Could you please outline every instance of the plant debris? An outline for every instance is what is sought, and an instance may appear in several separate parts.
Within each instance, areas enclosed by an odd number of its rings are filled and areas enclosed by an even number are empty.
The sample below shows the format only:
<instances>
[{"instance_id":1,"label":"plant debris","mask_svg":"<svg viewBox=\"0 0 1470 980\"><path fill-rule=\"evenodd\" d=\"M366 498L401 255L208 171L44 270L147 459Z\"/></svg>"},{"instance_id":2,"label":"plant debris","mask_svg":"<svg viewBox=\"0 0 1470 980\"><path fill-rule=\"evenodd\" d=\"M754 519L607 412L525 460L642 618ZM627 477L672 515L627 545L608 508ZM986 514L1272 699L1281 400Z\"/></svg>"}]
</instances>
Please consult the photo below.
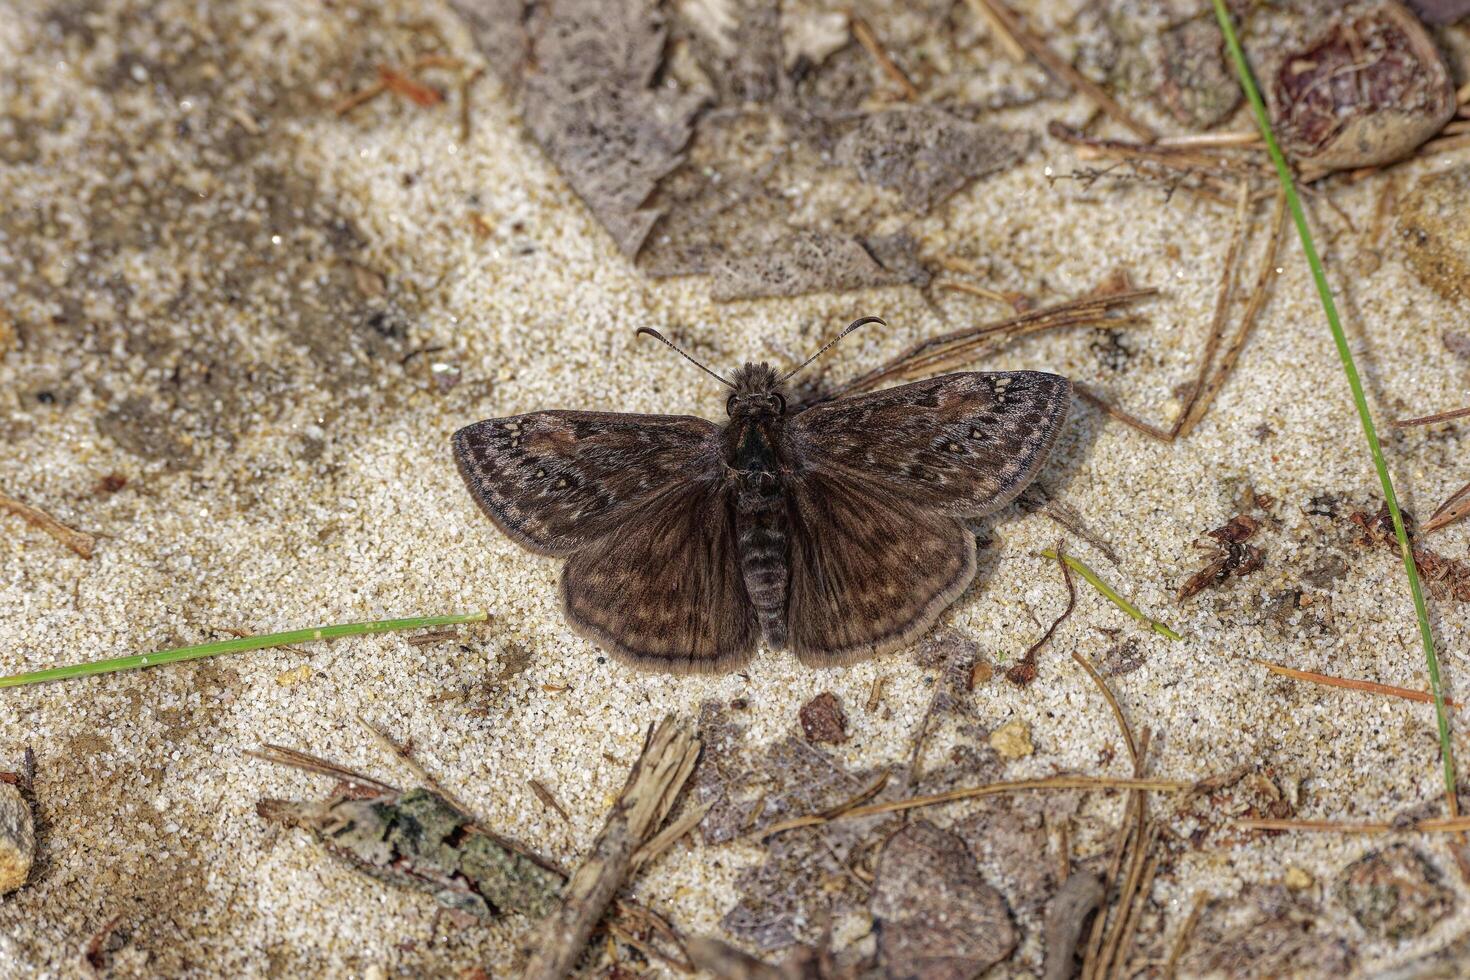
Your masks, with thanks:
<instances>
[{"instance_id":1,"label":"plant debris","mask_svg":"<svg viewBox=\"0 0 1470 980\"><path fill-rule=\"evenodd\" d=\"M1369 854L1346 867L1335 881L1334 893L1363 928L1373 937L1395 941L1422 936L1453 911L1456 900L1455 893L1440 882L1439 874L1423 855L1409 845L1399 844Z\"/></svg>"},{"instance_id":2,"label":"plant debris","mask_svg":"<svg viewBox=\"0 0 1470 980\"><path fill-rule=\"evenodd\" d=\"M1446 557L1430 549L1414 544L1413 555L1421 576L1433 596L1438 599L1452 598L1462 602L1470 601L1470 565L1463 560ZM1357 543L1363 546L1379 545L1391 549L1396 555L1400 550L1386 502L1372 518L1364 512L1354 512L1348 519L1361 530ZM1406 529L1412 543L1414 530L1413 517L1406 510L1403 514Z\"/></svg>"},{"instance_id":3,"label":"plant debris","mask_svg":"<svg viewBox=\"0 0 1470 980\"><path fill-rule=\"evenodd\" d=\"M808 741L837 744L846 741L848 737L846 716L837 697L829 691L818 695L801 707L799 711L799 719L803 733Z\"/></svg>"},{"instance_id":4,"label":"plant debris","mask_svg":"<svg viewBox=\"0 0 1470 980\"><path fill-rule=\"evenodd\" d=\"M1330 932L1322 909L1305 898L1275 885L1249 887L1234 901L1211 903L1199 920L1190 949L1180 965L1180 976L1270 976L1295 974L1306 963L1322 976L1349 974L1356 959L1354 951L1348 941Z\"/></svg>"},{"instance_id":5,"label":"plant debris","mask_svg":"<svg viewBox=\"0 0 1470 980\"><path fill-rule=\"evenodd\" d=\"M1316 34L1296 47L1285 47L1276 70L1262 74L1276 130L1286 152L1323 171L1381 165L1404 157L1441 130L1455 112L1455 91L1448 69L1423 25L1396 0L1346 4Z\"/></svg>"},{"instance_id":6,"label":"plant debris","mask_svg":"<svg viewBox=\"0 0 1470 980\"><path fill-rule=\"evenodd\" d=\"M6 511L21 517L27 522L41 529L85 559L90 559L95 549L96 539L91 535L74 529L64 524L42 510L0 493L0 511Z\"/></svg>"},{"instance_id":7,"label":"plant debris","mask_svg":"<svg viewBox=\"0 0 1470 980\"><path fill-rule=\"evenodd\" d=\"M428 892L445 908L487 919L509 910L533 917L545 916L555 904L564 881L563 876L520 852L511 850L476 826L472 818L430 789L418 788L402 793L375 792L366 798L340 797L319 803L264 799L256 805L261 818L306 829L319 839L329 854L361 872L391 884Z\"/></svg>"},{"instance_id":8,"label":"plant debris","mask_svg":"<svg viewBox=\"0 0 1470 980\"><path fill-rule=\"evenodd\" d=\"M870 904L878 940L880 964L887 976L928 980L950 980L976 976L1010 956L1019 939L1003 897L981 877L977 863L962 840L924 820L916 820L897 832L884 845L877 863Z\"/></svg>"},{"instance_id":9,"label":"plant debris","mask_svg":"<svg viewBox=\"0 0 1470 980\"><path fill-rule=\"evenodd\" d=\"M1398 211L1397 232L1403 244L1405 260L1416 276L1438 294L1451 301L1470 302L1470 224L1464 220L1464 204L1470 197L1470 164L1464 164L1444 171L1425 175L1405 198ZM1444 336L1446 348L1465 357L1470 357L1470 338L1446 332Z\"/></svg>"},{"instance_id":10,"label":"plant debris","mask_svg":"<svg viewBox=\"0 0 1470 980\"><path fill-rule=\"evenodd\" d=\"M1181 602L1193 597L1205 589L1218 585L1233 577L1242 577L1259 570L1264 565L1264 554L1259 548L1245 543L1260 529L1260 520L1242 513L1234 517L1224 525L1207 532L1208 537L1214 539L1217 554L1201 569L1192 575L1179 590L1178 597Z\"/></svg>"}]
</instances>

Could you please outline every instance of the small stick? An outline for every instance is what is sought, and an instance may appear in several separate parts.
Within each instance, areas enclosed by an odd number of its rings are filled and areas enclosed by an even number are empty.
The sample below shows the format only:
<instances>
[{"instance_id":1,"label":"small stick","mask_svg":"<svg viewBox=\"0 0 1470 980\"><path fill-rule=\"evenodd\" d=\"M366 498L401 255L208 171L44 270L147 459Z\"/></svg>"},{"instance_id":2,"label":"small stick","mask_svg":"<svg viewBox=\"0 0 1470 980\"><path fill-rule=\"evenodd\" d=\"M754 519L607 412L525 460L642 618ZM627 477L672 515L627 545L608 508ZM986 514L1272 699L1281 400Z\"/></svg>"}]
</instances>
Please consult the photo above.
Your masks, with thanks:
<instances>
[{"instance_id":1,"label":"small stick","mask_svg":"<svg viewBox=\"0 0 1470 980\"><path fill-rule=\"evenodd\" d=\"M935 283L935 287L943 289L964 292L1010 306L1012 305L1009 299L1003 294L995 290L973 284L948 280Z\"/></svg>"},{"instance_id":2,"label":"small stick","mask_svg":"<svg viewBox=\"0 0 1470 980\"><path fill-rule=\"evenodd\" d=\"M400 72L381 65L378 70L380 82L389 90L406 98L418 106L428 108L444 102L444 97L439 91L412 79Z\"/></svg>"},{"instance_id":3,"label":"small stick","mask_svg":"<svg viewBox=\"0 0 1470 980\"><path fill-rule=\"evenodd\" d=\"M444 786L401 745L385 731L360 714L356 716L360 725L366 729L376 742L404 765L419 780L420 784L437 794L462 813L468 814L472 812L469 808Z\"/></svg>"},{"instance_id":4,"label":"small stick","mask_svg":"<svg viewBox=\"0 0 1470 980\"><path fill-rule=\"evenodd\" d=\"M849 12L851 32L857 41L868 51L886 75L902 89L906 100L913 101L919 98L920 92L897 64L887 55L872 29L864 19Z\"/></svg>"},{"instance_id":5,"label":"small stick","mask_svg":"<svg viewBox=\"0 0 1470 980\"><path fill-rule=\"evenodd\" d=\"M1391 696L1422 703L1434 704L1433 694L1371 681L1339 677L1290 668L1263 660L1252 658L1259 665L1276 674L1312 683L1352 690ZM1451 707L1459 707L1453 700L1445 699L1445 705Z\"/></svg>"},{"instance_id":6,"label":"small stick","mask_svg":"<svg viewBox=\"0 0 1470 980\"><path fill-rule=\"evenodd\" d=\"M987 8L991 14L1017 42L1039 61L1052 76L1065 83L1088 98L1102 111L1126 127L1141 139L1151 142L1157 138L1155 131L1132 116L1098 85L1090 80L1065 59L1058 55L1038 36L1021 24L1016 14L1001 0L975 0Z\"/></svg>"},{"instance_id":7,"label":"small stick","mask_svg":"<svg viewBox=\"0 0 1470 980\"><path fill-rule=\"evenodd\" d=\"M1136 772L1140 763L1138 750L1130 728L1118 702L1100 674L1088 659L1075 649L1072 653L1073 659L1088 673L1108 703L1122 734L1135 771Z\"/></svg>"},{"instance_id":8,"label":"small stick","mask_svg":"<svg viewBox=\"0 0 1470 980\"><path fill-rule=\"evenodd\" d=\"M713 807L716 801L711 800L691 808L679 818L671 823L635 852L630 864L630 873L635 872L651 862L697 826Z\"/></svg>"},{"instance_id":9,"label":"small stick","mask_svg":"<svg viewBox=\"0 0 1470 980\"><path fill-rule=\"evenodd\" d=\"M1115 551L1109 543L1087 527L1079 513L1066 502L1056 498L1049 498L1043 513L1052 520L1081 538L1097 550L1115 566L1119 564L1119 559Z\"/></svg>"},{"instance_id":10,"label":"small stick","mask_svg":"<svg viewBox=\"0 0 1470 980\"><path fill-rule=\"evenodd\" d=\"M329 777L379 791L384 794L397 794L401 792L397 787L360 772L315 755L284 746L264 742L259 750L243 750L242 754L275 764Z\"/></svg>"},{"instance_id":11,"label":"small stick","mask_svg":"<svg viewBox=\"0 0 1470 980\"><path fill-rule=\"evenodd\" d=\"M1160 855L1152 854L1140 877L1135 884L1132 899L1126 909L1126 914L1121 927L1121 936L1115 955L1113 976L1121 980L1129 975L1127 967L1135 940L1138 922L1148 902L1160 859ZM1151 833L1148 838L1151 844L1157 833ZM1157 830L1151 823L1151 830Z\"/></svg>"},{"instance_id":12,"label":"small stick","mask_svg":"<svg viewBox=\"0 0 1470 980\"><path fill-rule=\"evenodd\" d=\"M700 744L688 725L669 715L652 729L620 795L582 866L574 873L556 910L549 914L537 928L534 948L523 974L524 980L561 980L570 974L593 930L627 877L634 853L651 838L668 813L697 762Z\"/></svg>"},{"instance_id":13,"label":"small stick","mask_svg":"<svg viewBox=\"0 0 1470 980\"><path fill-rule=\"evenodd\" d=\"M1199 892L1195 896L1191 909L1177 936L1164 969L1164 980L1173 980L1178 974L1178 968L1205 907L1209 904L1210 898L1206 892Z\"/></svg>"},{"instance_id":14,"label":"small stick","mask_svg":"<svg viewBox=\"0 0 1470 980\"><path fill-rule=\"evenodd\" d=\"M85 559L91 559L95 548L95 538L91 535L74 529L62 523L42 510L0 493L0 510L6 510L22 518L29 523L41 529Z\"/></svg>"},{"instance_id":15,"label":"small stick","mask_svg":"<svg viewBox=\"0 0 1470 980\"><path fill-rule=\"evenodd\" d=\"M339 116L346 115L358 107L377 98L389 89L385 81L379 80L364 88L348 95L341 99L334 105L333 110Z\"/></svg>"},{"instance_id":16,"label":"small stick","mask_svg":"<svg viewBox=\"0 0 1470 980\"><path fill-rule=\"evenodd\" d=\"M1106 400L1087 386L1074 380L1073 389L1078 396L1101 410L1107 415L1152 438L1167 443L1173 442L1174 437L1171 432L1149 423Z\"/></svg>"},{"instance_id":17,"label":"small stick","mask_svg":"<svg viewBox=\"0 0 1470 980\"><path fill-rule=\"evenodd\" d=\"M1177 170L1193 172L1216 178L1245 178L1265 175L1264 165L1241 159L1204 152L1196 147L1132 141L1093 136L1059 121L1052 121L1047 128L1048 135L1078 148L1077 157L1083 160L1114 159L1132 162L1140 160Z\"/></svg>"},{"instance_id":18,"label":"small stick","mask_svg":"<svg viewBox=\"0 0 1470 980\"><path fill-rule=\"evenodd\" d=\"M1222 356L1220 365L1203 390L1190 413L1182 416L1183 424L1179 431L1180 437L1187 436L1203 417L1234 368L1270 293L1269 288L1275 277L1275 262L1281 244L1285 237L1287 208L1285 195L1278 189L1273 220L1274 232L1269 240L1259 273L1245 312L1233 338Z\"/></svg>"},{"instance_id":19,"label":"small stick","mask_svg":"<svg viewBox=\"0 0 1470 980\"><path fill-rule=\"evenodd\" d=\"M1244 818L1233 822L1233 826L1251 830L1277 831L1319 832L1353 834L1410 832L1433 833L1462 833L1470 830L1470 817L1440 817L1426 819L1403 825L1393 822L1374 821L1366 822L1353 822L1329 820L1294 820L1290 819Z\"/></svg>"},{"instance_id":20,"label":"small stick","mask_svg":"<svg viewBox=\"0 0 1470 980\"><path fill-rule=\"evenodd\" d=\"M1434 531L1470 514L1470 483L1467 483L1443 503L1421 527L1421 531L1426 532Z\"/></svg>"},{"instance_id":21,"label":"small stick","mask_svg":"<svg viewBox=\"0 0 1470 980\"><path fill-rule=\"evenodd\" d=\"M481 66L465 74L461 81L460 88L460 143L468 144L472 131L471 101L470 96L474 83L484 74L485 68Z\"/></svg>"},{"instance_id":22,"label":"small stick","mask_svg":"<svg viewBox=\"0 0 1470 980\"><path fill-rule=\"evenodd\" d=\"M1059 541L1055 551L1060 557L1058 562L1068 594L1068 598L1065 608L1040 638L1031 645L1017 663L1007 671L1007 677L1015 683L1025 684L1035 679L1036 672L1035 659L1038 652L1051 638L1059 626L1072 614L1076 600L1076 591L1070 569L1064 560L1063 544Z\"/></svg>"},{"instance_id":23,"label":"small stick","mask_svg":"<svg viewBox=\"0 0 1470 980\"><path fill-rule=\"evenodd\" d=\"M1194 784L1176 780L1083 776L1060 776L991 783L976 787L961 788L937 794L871 804L850 809L830 817L816 814L791 818L761 829L753 836L763 839L795 829L820 825L839 819L849 819L901 811L962 800L1031 790L1102 789L1145 790L1164 792L1186 792Z\"/></svg>"},{"instance_id":24,"label":"small stick","mask_svg":"<svg viewBox=\"0 0 1470 980\"><path fill-rule=\"evenodd\" d=\"M1182 636L1166 625L1148 617L1101 580L1096 573L1083 563L1069 555L1065 555L1060 558L1096 589L1131 617L1148 625L1152 631L1173 640L1181 640ZM1058 553L1049 549L1040 552L1041 557L1058 560Z\"/></svg>"},{"instance_id":25,"label":"small stick","mask_svg":"<svg viewBox=\"0 0 1470 980\"><path fill-rule=\"evenodd\" d=\"M1390 423L1394 428L1405 428L1431 424L1456 419L1470 415L1470 407L1465 407L1432 415L1415 418L1395 420Z\"/></svg>"},{"instance_id":26,"label":"small stick","mask_svg":"<svg viewBox=\"0 0 1470 980\"><path fill-rule=\"evenodd\" d=\"M1196 379L1191 383L1188 396L1170 430L1172 435L1177 438L1187 435L1190 417L1204 388L1216 355L1223 340L1236 280L1238 259L1245 239L1250 201L1250 187L1248 181L1241 181L1239 186L1234 228L1224 259L1215 307Z\"/></svg>"},{"instance_id":27,"label":"small stick","mask_svg":"<svg viewBox=\"0 0 1470 980\"><path fill-rule=\"evenodd\" d=\"M531 789L540 801L559 815L563 821L568 824L573 823L568 813L556 799L549 789L536 779L530 779L528 782Z\"/></svg>"},{"instance_id":28,"label":"small stick","mask_svg":"<svg viewBox=\"0 0 1470 980\"><path fill-rule=\"evenodd\" d=\"M987 25L993 37L1011 60L1017 63L1025 63L1028 54L1002 19L986 4L980 0L968 0L969 6Z\"/></svg>"}]
</instances>

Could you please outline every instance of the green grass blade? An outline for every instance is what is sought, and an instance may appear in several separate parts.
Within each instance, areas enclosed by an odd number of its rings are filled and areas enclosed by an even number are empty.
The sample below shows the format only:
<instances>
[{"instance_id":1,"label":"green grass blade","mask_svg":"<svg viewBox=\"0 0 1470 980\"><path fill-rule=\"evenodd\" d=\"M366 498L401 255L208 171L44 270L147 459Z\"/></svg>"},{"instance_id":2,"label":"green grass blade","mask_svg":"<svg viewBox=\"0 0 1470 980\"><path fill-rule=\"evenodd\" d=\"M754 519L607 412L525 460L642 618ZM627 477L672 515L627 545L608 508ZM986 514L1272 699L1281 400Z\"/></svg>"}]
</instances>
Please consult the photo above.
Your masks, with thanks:
<instances>
[{"instance_id":1,"label":"green grass blade","mask_svg":"<svg viewBox=\"0 0 1470 980\"><path fill-rule=\"evenodd\" d=\"M1133 618L1149 626L1152 631L1173 640L1183 639L1178 633L1168 626L1149 617L1105 583L1099 577L1091 568L1080 561L1068 555L1063 555L1061 559L1104 596ZM1056 551L1048 549L1040 552L1041 557L1057 560L1058 556Z\"/></svg>"},{"instance_id":2,"label":"green grass blade","mask_svg":"<svg viewBox=\"0 0 1470 980\"><path fill-rule=\"evenodd\" d=\"M1228 46L1241 85L1249 101L1281 184L1331 330L1385 497L1401 552L1415 609L1437 716L1445 786L1453 809L1455 794L1455 765L1438 661L1419 576L1392 482L1349 344L1340 322L1334 299L1296 191L1291 171L1274 135L1265 106L1223 0L1213 0L1216 16Z\"/></svg>"},{"instance_id":3,"label":"green grass blade","mask_svg":"<svg viewBox=\"0 0 1470 980\"><path fill-rule=\"evenodd\" d=\"M146 654L125 656L106 660L71 665L0 677L0 688L20 686L134 669L234 653L348 636L422 628L483 622L489 617L487 612L473 614L407 618L344 624L230 639Z\"/></svg>"}]
</instances>

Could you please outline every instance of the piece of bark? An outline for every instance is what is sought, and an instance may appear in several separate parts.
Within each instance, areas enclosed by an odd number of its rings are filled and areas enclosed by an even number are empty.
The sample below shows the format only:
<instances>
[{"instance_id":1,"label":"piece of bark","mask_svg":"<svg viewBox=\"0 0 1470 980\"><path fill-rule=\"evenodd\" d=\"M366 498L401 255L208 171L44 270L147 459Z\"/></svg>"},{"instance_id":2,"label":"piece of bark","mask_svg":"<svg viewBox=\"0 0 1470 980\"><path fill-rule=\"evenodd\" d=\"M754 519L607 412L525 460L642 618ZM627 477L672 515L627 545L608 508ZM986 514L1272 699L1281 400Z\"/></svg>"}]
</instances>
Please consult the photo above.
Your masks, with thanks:
<instances>
[{"instance_id":1,"label":"piece of bark","mask_svg":"<svg viewBox=\"0 0 1470 980\"><path fill-rule=\"evenodd\" d=\"M1075 953L1083 928L1091 914L1098 908L1104 896L1104 888L1097 876L1087 871L1079 871L1070 875L1049 903L1044 920L1044 980L1066 980L1073 975Z\"/></svg>"},{"instance_id":2,"label":"piece of bark","mask_svg":"<svg viewBox=\"0 0 1470 980\"><path fill-rule=\"evenodd\" d=\"M846 716L837 697L830 692L823 692L802 706L799 712L799 720L804 734L808 741L837 744L846 741L848 737Z\"/></svg>"},{"instance_id":3,"label":"piece of bark","mask_svg":"<svg viewBox=\"0 0 1470 980\"><path fill-rule=\"evenodd\" d=\"M656 833L697 763L700 745L689 726L669 715L649 735L642 753L584 863L573 875L560 902L537 928L534 950L523 974L524 980L561 980L570 974L592 932L626 878L634 853Z\"/></svg>"},{"instance_id":4,"label":"piece of bark","mask_svg":"<svg viewBox=\"0 0 1470 980\"><path fill-rule=\"evenodd\" d=\"M16 890L26 883L34 860L35 846L34 825L30 805L16 785L0 780L0 896Z\"/></svg>"}]
</instances>

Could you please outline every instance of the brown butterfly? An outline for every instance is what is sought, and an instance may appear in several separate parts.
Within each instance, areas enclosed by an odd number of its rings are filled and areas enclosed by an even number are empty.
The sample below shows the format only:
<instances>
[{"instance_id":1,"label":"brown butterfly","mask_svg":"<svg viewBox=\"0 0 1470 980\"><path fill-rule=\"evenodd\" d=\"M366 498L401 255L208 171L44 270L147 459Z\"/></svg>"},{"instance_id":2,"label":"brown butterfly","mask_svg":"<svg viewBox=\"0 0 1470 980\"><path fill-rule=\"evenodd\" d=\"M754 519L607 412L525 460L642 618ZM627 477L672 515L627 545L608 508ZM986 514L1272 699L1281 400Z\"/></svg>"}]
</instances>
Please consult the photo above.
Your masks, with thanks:
<instances>
[{"instance_id":1,"label":"brown butterfly","mask_svg":"<svg viewBox=\"0 0 1470 980\"><path fill-rule=\"evenodd\" d=\"M902 647L922 634L974 578L976 538L963 522L1006 506L1030 483L1044 462L1070 409L1070 381L1041 372L958 373L794 409L787 405L786 381L848 333L877 317L857 320L800 366L782 376L765 363L748 363L727 381L651 330L642 329L732 389L723 426L695 417L554 410L476 422L453 434L456 461L474 499L504 534L535 553L567 558L560 581L565 615L576 630L637 667L714 673L744 663L762 637L771 649L790 648L809 666L843 665Z\"/></svg>"}]
</instances>

